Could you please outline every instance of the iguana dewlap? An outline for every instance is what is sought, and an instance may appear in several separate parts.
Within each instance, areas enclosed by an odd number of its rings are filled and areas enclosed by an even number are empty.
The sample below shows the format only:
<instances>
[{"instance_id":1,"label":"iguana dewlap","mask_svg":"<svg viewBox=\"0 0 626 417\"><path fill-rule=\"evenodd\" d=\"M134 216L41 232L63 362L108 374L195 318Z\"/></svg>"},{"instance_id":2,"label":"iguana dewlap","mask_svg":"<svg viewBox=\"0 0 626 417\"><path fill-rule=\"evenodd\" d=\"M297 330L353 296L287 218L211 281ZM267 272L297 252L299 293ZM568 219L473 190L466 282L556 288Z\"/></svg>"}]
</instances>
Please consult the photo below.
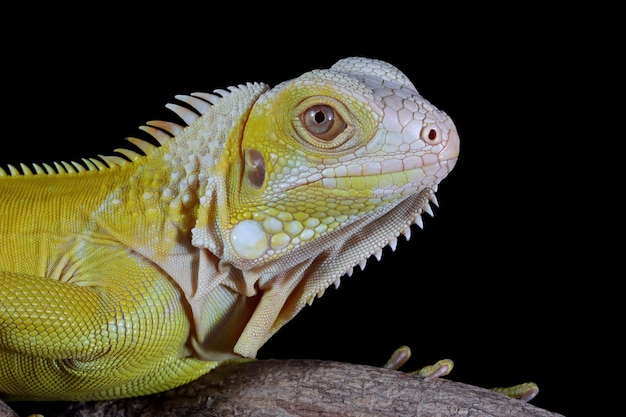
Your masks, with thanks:
<instances>
[{"instance_id":1,"label":"iguana dewlap","mask_svg":"<svg viewBox=\"0 0 626 417\"><path fill-rule=\"evenodd\" d=\"M141 151L117 150L122 156L102 156L69 163L12 166L0 171L0 395L5 399L93 400L137 396L166 390L194 380L229 358L253 358L265 341L317 295L372 256L379 258L385 245L395 246L399 234L409 235L411 224L421 225L421 214L429 211L439 183L452 170L459 152L459 138L451 118L420 96L408 78L389 63L363 58L346 58L327 70L315 70L271 88L257 82L221 90L176 97L181 103L168 105L185 124L151 121L141 128L159 142L159 146L134 138L129 139Z\"/></svg>"}]
</instances>

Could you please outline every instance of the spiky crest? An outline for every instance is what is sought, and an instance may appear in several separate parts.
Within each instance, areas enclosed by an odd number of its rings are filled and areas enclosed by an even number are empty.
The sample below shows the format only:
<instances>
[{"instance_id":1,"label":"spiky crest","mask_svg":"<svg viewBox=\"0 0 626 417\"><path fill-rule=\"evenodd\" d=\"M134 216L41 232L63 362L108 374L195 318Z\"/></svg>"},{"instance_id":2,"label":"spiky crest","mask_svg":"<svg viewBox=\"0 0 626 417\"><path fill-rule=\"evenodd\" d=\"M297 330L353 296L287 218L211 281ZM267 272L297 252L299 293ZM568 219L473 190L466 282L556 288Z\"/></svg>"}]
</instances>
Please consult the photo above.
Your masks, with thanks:
<instances>
[{"instance_id":1,"label":"spiky crest","mask_svg":"<svg viewBox=\"0 0 626 417\"><path fill-rule=\"evenodd\" d=\"M127 137L126 140L136 147L141 153L131 149L117 148L113 151L123 156L115 155L99 155L89 158L82 158L80 162L76 161L64 161L48 163L31 163L30 166L24 163L19 163L19 168L11 164L6 164L7 170L0 166L0 177L11 176L58 175L71 175L91 171L100 171L122 166L129 163L136 162L181 133L185 127L190 125L206 112L221 99L239 90L243 90L254 87L255 83L248 83L244 85L232 86L225 89L216 89L212 93L196 92L189 95L176 95L174 98L184 105L169 103L164 106L182 119L183 124L166 121L156 120L147 121L145 125L139 126L140 130L146 133L158 143L158 146L147 140L135 137Z\"/></svg>"}]
</instances>

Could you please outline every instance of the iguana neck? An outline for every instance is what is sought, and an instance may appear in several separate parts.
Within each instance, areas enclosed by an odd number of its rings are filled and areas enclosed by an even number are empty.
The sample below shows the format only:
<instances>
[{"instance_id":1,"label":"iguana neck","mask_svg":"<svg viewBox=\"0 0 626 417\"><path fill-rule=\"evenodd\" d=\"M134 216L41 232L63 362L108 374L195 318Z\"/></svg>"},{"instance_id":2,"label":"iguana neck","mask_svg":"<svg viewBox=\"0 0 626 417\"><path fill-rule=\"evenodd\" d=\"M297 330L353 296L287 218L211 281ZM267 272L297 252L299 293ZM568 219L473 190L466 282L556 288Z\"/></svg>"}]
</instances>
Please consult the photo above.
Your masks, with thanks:
<instances>
[{"instance_id":1,"label":"iguana neck","mask_svg":"<svg viewBox=\"0 0 626 417\"><path fill-rule=\"evenodd\" d=\"M207 232L204 239L211 239L216 250L221 247L221 237L214 227L215 217L214 195L221 179L218 169L224 152L229 152L228 139L238 134L246 119L248 110L256 100L268 87L263 84L256 83L215 91L220 95L200 93L190 96L176 96L186 107L176 104L166 105L185 122L186 126L160 121L149 122L142 129L154 137L162 145L156 148L140 144L142 140L130 139L141 147L146 155L131 157L132 161L119 168L129 172L124 183L110 193L109 198L103 203L99 223L108 225L107 229L120 240L154 260L165 259L182 241L189 245L191 229L199 226Z\"/></svg>"}]
</instances>

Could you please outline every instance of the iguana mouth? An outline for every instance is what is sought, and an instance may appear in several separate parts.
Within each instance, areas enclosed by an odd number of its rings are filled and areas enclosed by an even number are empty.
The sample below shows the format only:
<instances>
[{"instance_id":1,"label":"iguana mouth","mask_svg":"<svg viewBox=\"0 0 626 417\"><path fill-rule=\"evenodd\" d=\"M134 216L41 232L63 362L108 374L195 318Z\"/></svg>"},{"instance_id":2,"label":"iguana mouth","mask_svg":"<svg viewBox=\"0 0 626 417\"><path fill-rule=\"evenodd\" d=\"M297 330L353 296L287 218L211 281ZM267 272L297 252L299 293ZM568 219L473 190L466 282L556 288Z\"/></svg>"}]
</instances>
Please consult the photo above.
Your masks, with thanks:
<instances>
[{"instance_id":1,"label":"iguana mouth","mask_svg":"<svg viewBox=\"0 0 626 417\"><path fill-rule=\"evenodd\" d=\"M312 175L283 185L280 191L289 191L305 186L317 185L329 189L351 191L355 190L355 180L363 184L363 190L371 190L375 193L388 194L399 188L408 188L411 193L423 186L424 179L430 176L435 177L437 183L447 176L457 162L459 151L459 136L455 129L450 129L448 133L448 139L444 148L437 153L437 161L428 160L422 155L408 155L402 154L395 158L389 156L388 160L382 162L365 164L359 168L359 165L345 166L334 166Z\"/></svg>"}]
</instances>

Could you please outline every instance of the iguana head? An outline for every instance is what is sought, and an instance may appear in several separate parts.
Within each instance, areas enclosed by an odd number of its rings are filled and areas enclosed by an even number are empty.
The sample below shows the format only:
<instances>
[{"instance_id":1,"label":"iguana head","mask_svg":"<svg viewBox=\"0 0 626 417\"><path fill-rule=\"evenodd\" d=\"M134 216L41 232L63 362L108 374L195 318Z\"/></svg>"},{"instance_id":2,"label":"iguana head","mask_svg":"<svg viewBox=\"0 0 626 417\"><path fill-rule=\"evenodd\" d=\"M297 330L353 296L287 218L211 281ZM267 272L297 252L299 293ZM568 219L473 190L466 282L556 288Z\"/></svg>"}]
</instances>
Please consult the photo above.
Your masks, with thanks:
<instances>
[{"instance_id":1,"label":"iguana head","mask_svg":"<svg viewBox=\"0 0 626 417\"><path fill-rule=\"evenodd\" d=\"M422 97L405 75L386 62L362 58L346 58L328 69L311 71L262 93L252 105L237 129L232 129L218 165L212 202L216 219L210 232L207 226L194 228L194 236L211 236L196 240L196 246L205 246L219 257L220 269L233 271L232 291L246 292L246 308L232 309L247 314L234 349L237 354L252 357L263 343L306 304L358 265L362 267L371 255L379 258L385 245L395 246L399 234L409 235L411 224L421 224L421 213L428 212L439 182L453 169L459 152L459 138L452 120Z\"/></svg>"}]
</instances>

